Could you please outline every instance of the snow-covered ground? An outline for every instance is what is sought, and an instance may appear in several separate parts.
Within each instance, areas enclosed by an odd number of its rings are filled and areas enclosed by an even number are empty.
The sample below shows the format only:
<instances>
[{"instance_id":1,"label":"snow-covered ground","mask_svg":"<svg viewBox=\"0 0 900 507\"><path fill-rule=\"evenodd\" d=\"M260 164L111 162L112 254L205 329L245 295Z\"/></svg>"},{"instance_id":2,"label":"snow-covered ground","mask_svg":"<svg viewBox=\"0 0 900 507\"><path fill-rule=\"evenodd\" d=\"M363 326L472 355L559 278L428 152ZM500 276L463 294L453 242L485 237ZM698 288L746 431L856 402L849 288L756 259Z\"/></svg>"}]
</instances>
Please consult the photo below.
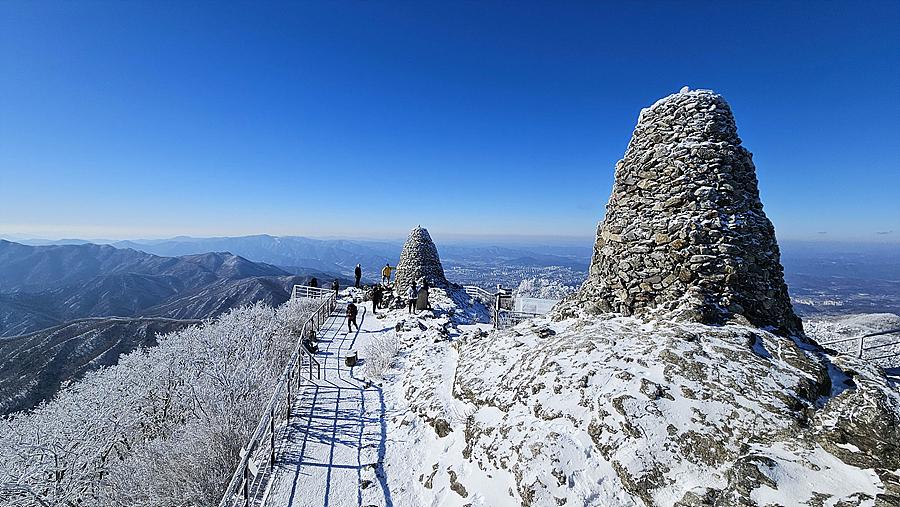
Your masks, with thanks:
<instances>
[{"instance_id":1,"label":"snow-covered ground","mask_svg":"<svg viewBox=\"0 0 900 507\"><path fill-rule=\"evenodd\" d=\"M268 505L292 506L388 504L389 497L381 466L386 441L382 416L384 409L382 390L369 384L357 375L361 365L350 367L345 366L345 355L359 348L368 349L370 338L387 332L369 305L359 305L358 328L350 330L344 312L350 297L345 297L319 334L317 359L322 367L322 378L307 383L295 406L286 440L280 443L281 458L273 487L268 499ZM351 289L343 291L346 295L356 292Z\"/></svg>"},{"instance_id":2,"label":"snow-covered ground","mask_svg":"<svg viewBox=\"0 0 900 507\"><path fill-rule=\"evenodd\" d=\"M462 310L439 289L431 289L431 302L436 311L422 311L411 317L405 310L372 310L371 302L361 303L362 291L351 288L343 290L336 315L340 315L350 300L355 298L360 309L359 330L349 331L344 317L331 318L320 334L318 359L323 366L323 378L307 384L297 402L287 440L280 445L283 458L266 504L293 506L405 505L414 506L425 505L417 487L405 478L408 467L424 458L420 453L427 448L422 439L431 439L428 431L421 435L422 423L409 414L409 406L396 383L404 366L402 357L383 357L386 351L398 352L398 336L409 336L410 326L440 343L460 334L459 324L468 333L490 328L490 324L476 324L476 320L487 321L490 315L482 308ZM352 350L356 350L360 360L356 367L346 367L343 357ZM440 361L440 365L454 365L453 361ZM458 302L463 303L463 295L457 295ZM414 344L404 343L404 351ZM378 359L389 359L383 366ZM438 320L434 313L445 315Z\"/></svg>"},{"instance_id":3,"label":"snow-covered ground","mask_svg":"<svg viewBox=\"0 0 900 507\"><path fill-rule=\"evenodd\" d=\"M565 318L556 312L500 332L490 329L488 312L458 290L431 289L432 310L409 314L403 309L372 311L371 303L361 304L360 331L349 332L339 310L325 328L320 343L324 378L306 386L280 449L283 458L267 505L392 506L658 506L749 505L872 506L900 504L900 395L896 380L885 376L879 367L851 354L825 353L800 338L785 338L745 325L714 326L579 312ZM88 376L33 412L0 419L0 504L29 506L70 502L82 505L214 505L247 434L252 431L295 339L292 327L308 313L302 306L286 305L276 310L257 304L160 340L160 346L124 356L119 365ZM872 315L806 324L809 335L820 341L896 327L896 315ZM348 350L358 350L361 362L348 368L342 359ZM342 291L342 304L364 295L353 288Z\"/></svg>"},{"instance_id":4,"label":"snow-covered ground","mask_svg":"<svg viewBox=\"0 0 900 507\"><path fill-rule=\"evenodd\" d=\"M273 495L277 505L445 506L596 505L736 505L743 501L764 505L875 505L876 496L892 492L887 484L900 475L896 436L900 393L876 367L847 356L823 356L807 344L746 326L713 326L590 315L555 321L548 316L499 332L491 331L483 308L472 306L462 293L431 289L432 311L382 310L374 316L368 302L358 335L335 334L325 348L326 378L331 387L317 386L304 399L292 441L301 448L292 452ZM348 369L341 361L347 347L359 349L362 365ZM858 421L866 409L877 415L869 428ZM399 352L392 366L385 368L384 350ZM887 451L873 454L866 446L873 439Z\"/></svg>"}]
</instances>

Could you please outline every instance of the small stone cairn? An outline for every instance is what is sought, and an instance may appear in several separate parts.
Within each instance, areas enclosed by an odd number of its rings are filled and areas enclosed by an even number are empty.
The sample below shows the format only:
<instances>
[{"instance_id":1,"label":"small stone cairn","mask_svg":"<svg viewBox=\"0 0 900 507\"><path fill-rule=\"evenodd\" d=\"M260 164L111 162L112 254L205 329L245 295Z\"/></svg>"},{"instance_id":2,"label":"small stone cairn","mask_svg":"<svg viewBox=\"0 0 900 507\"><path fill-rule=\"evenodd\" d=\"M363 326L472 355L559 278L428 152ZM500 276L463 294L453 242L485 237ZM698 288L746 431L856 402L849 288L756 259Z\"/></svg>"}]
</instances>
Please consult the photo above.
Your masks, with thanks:
<instances>
[{"instance_id":1,"label":"small stone cairn","mask_svg":"<svg viewBox=\"0 0 900 507\"><path fill-rule=\"evenodd\" d=\"M394 288L396 292L402 295L413 282L417 287L426 279L430 287L445 287L449 285L444 274L437 250L427 230L418 225L410 233L404 245L397 267L394 282Z\"/></svg>"},{"instance_id":2,"label":"small stone cairn","mask_svg":"<svg viewBox=\"0 0 900 507\"><path fill-rule=\"evenodd\" d=\"M687 87L642 111L623 160L616 164L614 187L606 208L606 219L599 224L589 276L573 299L579 306L597 311L636 315L656 308L682 320L716 323L732 320L772 329L782 335L802 334L802 324L792 310L772 224L763 213L751 153L742 146L730 108L724 98L708 90L689 91Z\"/></svg>"}]
</instances>

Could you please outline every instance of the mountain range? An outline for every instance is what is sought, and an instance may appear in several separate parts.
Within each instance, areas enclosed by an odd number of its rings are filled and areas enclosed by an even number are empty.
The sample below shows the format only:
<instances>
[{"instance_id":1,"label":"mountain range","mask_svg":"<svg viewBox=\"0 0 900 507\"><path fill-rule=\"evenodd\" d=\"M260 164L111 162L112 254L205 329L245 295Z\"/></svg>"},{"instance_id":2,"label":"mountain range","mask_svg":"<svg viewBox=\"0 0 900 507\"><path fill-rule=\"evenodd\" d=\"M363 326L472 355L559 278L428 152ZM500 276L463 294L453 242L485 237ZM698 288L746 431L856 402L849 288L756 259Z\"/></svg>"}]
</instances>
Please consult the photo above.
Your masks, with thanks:
<instances>
[{"instance_id":1,"label":"mountain range","mask_svg":"<svg viewBox=\"0 0 900 507\"><path fill-rule=\"evenodd\" d=\"M327 281L333 274L309 270L306 274L297 275L273 265L251 261L229 253L207 253L174 257L165 257L134 250L91 244L31 246L0 240L0 362L0 413L32 408L55 393L63 383L80 378L88 371L116 363L120 355L140 347L155 346L157 336L216 317L230 309L261 301L275 307L289 299L294 284L307 284L313 275ZM352 282L345 278L340 283L345 286Z\"/></svg>"},{"instance_id":2,"label":"mountain range","mask_svg":"<svg viewBox=\"0 0 900 507\"><path fill-rule=\"evenodd\" d=\"M228 252L254 261L278 266L294 274L305 274L312 271L350 275L358 263L362 266L363 280L380 281L380 273L386 262L396 266L405 240L382 240L327 238L323 239L292 236L253 235L241 237L195 238L183 236L160 240L109 241L94 240L121 249L131 249L162 256L183 256L214 252ZM587 271L592 249L589 243L584 246L502 246L469 244L441 244L438 248L441 261L448 265L520 266L520 260L523 266L568 266L574 269ZM65 239L56 241L21 239L20 243L36 246L85 244L90 242L80 239Z\"/></svg>"},{"instance_id":3,"label":"mountain range","mask_svg":"<svg viewBox=\"0 0 900 507\"><path fill-rule=\"evenodd\" d=\"M254 262L233 254L220 252L174 257L164 257L134 250L94 244L41 246L35 247L0 240L0 336L21 335L61 324L76 319L94 317L159 317L183 319L204 319L216 316L231 308L258 301L276 305L288 299L294 284L306 283L311 276L330 278L331 274L314 272L298 275L269 264Z\"/></svg>"}]
</instances>

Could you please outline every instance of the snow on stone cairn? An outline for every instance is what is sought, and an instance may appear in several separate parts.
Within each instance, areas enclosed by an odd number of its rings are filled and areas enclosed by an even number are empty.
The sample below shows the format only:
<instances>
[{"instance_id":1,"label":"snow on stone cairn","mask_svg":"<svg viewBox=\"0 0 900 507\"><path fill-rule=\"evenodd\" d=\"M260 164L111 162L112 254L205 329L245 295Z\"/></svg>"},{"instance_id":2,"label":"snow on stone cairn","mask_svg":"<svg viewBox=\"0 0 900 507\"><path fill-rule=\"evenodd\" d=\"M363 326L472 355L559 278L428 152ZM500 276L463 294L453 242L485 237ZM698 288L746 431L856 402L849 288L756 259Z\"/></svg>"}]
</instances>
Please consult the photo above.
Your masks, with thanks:
<instances>
[{"instance_id":1,"label":"snow on stone cairn","mask_svg":"<svg viewBox=\"0 0 900 507\"><path fill-rule=\"evenodd\" d=\"M635 315L657 307L682 320L709 323L728 321L746 322L784 334L802 334L802 324L791 307L773 227L763 212L751 153L741 145L731 110L723 97L708 90L689 91L686 87L643 110L624 157L616 164L614 188L607 204L605 220L599 224L589 276L579 292L576 305L598 311Z\"/></svg>"},{"instance_id":2,"label":"snow on stone cairn","mask_svg":"<svg viewBox=\"0 0 900 507\"><path fill-rule=\"evenodd\" d=\"M419 287L424 279L432 287L445 287L449 285L444 273L437 250L427 230L418 225L410 233L405 243L398 263L394 282L395 291L401 294L413 283Z\"/></svg>"},{"instance_id":3,"label":"snow on stone cairn","mask_svg":"<svg viewBox=\"0 0 900 507\"><path fill-rule=\"evenodd\" d=\"M762 212L750 153L741 147L727 103L713 92L684 90L644 110L624 160L619 163L605 223L600 224L590 276L581 289L549 314L492 333L461 332L451 341L446 331L449 320L408 316L397 332L404 351L404 372L393 388L408 414L386 420L391 435L387 463L388 476L413 478L397 490L396 505L586 506L675 507L777 505L881 506L900 505L900 397L894 381L875 365L851 355L832 354L807 342L788 300L772 226ZM729 325L706 325L719 320Z\"/></svg>"}]
</instances>

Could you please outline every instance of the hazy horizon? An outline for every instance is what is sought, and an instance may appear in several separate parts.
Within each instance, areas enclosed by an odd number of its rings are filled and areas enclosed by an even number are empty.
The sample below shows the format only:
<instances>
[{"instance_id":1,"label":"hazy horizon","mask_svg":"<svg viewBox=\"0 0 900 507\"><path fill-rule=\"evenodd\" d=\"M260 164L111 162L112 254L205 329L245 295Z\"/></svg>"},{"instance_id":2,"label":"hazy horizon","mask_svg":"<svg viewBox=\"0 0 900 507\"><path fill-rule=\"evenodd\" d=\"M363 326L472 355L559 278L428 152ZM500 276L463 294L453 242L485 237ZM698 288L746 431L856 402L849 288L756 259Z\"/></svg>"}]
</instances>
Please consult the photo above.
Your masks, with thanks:
<instances>
[{"instance_id":1,"label":"hazy horizon","mask_svg":"<svg viewBox=\"0 0 900 507\"><path fill-rule=\"evenodd\" d=\"M0 239L16 242L34 242L35 246L45 243L49 244L65 242L88 242L98 244L113 244L122 242L143 243L157 243L181 239L198 240L225 239L235 239L259 236L302 238L313 240L338 240L395 243L402 244L406 239L406 235L390 237L374 237L290 235L278 235L262 233L236 236L188 236L184 235L156 237L101 238L79 237L49 237L26 234L7 234L0 232ZM537 235L465 235L443 234L429 230L429 233L437 244L454 245L474 247L485 246L516 247L577 247L592 248L596 238L592 236L581 237ZM843 253L885 249L889 252L899 244L895 241L865 241L829 238L825 237L793 238L776 239L781 248L834 253ZM900 249L896 254L900 258Z\"/></svg>"}]
</instances>

